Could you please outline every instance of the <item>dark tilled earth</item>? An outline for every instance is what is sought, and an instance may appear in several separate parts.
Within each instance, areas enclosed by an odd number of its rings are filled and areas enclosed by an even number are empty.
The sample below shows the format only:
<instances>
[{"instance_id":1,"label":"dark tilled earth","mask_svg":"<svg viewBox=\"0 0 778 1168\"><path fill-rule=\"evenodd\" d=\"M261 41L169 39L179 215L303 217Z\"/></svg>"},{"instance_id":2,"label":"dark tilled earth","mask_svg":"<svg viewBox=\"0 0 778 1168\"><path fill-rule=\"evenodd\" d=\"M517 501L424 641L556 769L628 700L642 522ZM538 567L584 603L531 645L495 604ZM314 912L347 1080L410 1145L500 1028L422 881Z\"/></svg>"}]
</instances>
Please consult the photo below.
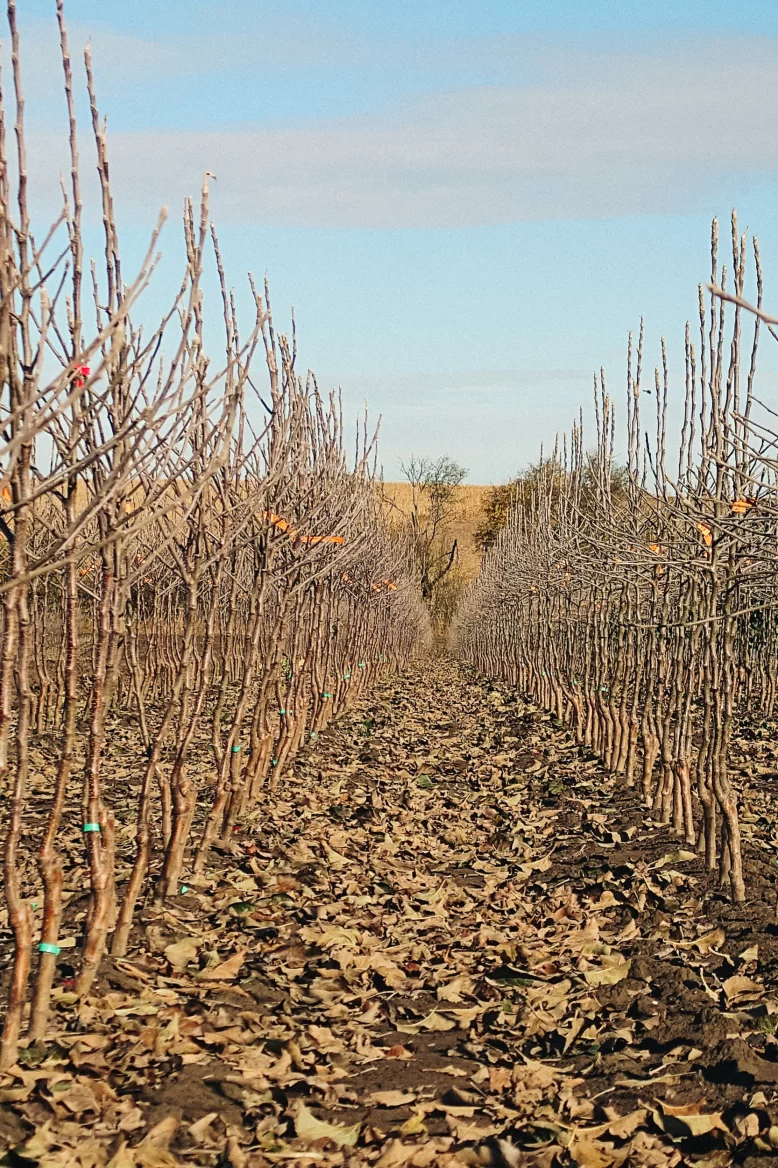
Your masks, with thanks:
<instances>
[{"instance_id":1,"label":"dark tilled earth","mask_svg":"<svg viewBox=\"0 0 778 1168\"><path fill-rule=\"evenodd\" d=\"M778 942L774 822L775 759L769 727L745 728L735 747L741 792L750 903L733 907L695 856L665 828L651 822L635 793L615 784L559 724L507 688L474 678L443 656L382 684L323 738L243 824L201 887L189 886L163 910L144 908L126 960L107 959L94 995L78 1002L64 944L48 1041L24 1051L18 1067L0 1080L0 1147L4 1164L126 1168L195 1164L256 1168L269 1164L483 1165L600 1167L765 1164L778 1150ZM68 909L71 946L77 946L83 909L75 880Z\"/></svg>"}]
</instances>

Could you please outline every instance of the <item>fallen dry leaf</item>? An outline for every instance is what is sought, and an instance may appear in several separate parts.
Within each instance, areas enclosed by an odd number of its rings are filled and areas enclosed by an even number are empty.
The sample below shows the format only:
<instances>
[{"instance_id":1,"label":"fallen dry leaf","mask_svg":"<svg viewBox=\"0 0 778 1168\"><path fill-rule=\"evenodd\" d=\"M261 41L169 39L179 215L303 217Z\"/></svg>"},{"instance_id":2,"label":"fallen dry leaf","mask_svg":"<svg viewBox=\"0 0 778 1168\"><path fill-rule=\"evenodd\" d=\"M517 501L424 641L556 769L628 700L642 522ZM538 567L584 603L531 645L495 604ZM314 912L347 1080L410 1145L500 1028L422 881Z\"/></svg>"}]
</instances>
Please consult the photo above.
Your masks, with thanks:
<instances>
[{"instance_id":1,"label":"fallen dry leaf","mask_svg":"<svg viewBox=\"0 0 778 1168\"><path fill-rule=\"evenodd\" d=\"M723 981L722 986L728 1002L748 999L761 996L765 990L763 986L746 977L738 975L734 975Z\"/></svg>"},{"instance_id":2,"label":"fallen dry leaf","mask_svg":"<svg viewBox=\"0 0 778 1168\"><path fill-rule=\"evenodd\" d=\"M300 1139L313 1142L322 1139L328 1139L342 1147L352 1147L356 1145L361 1127L359 1123L349 1127L331 1124L317 1119L306 1107L302 1101L298 1101L294 1116L295 1132Z\"/></svg>"},{"instance_id":3,"label":"fallen dry leaf","mask_svg":"<svg viewBox=\"0 0 778 1168\"><path fill-rule=\"evenodd\" d=\"M204 970L202 976L208 980L228 980L237 977L243 965L245 958L245 952L235 952L230 958L210 969Z\"/></svg>"},{"instance_id":4,"label":"fallen dry leaf","mask_svg":"<svg viewBox=\"0 0 778 1168\"><path fill-rule=\"evenodd\" d=\"M367 1098L367 1102L378 1106L390 1108L399 1107L414 1102L417 1097L415 1093L398 1090L387 1090L385 1091L374 1091Z\"/></svg>"},{"instance_id":5,"label":"fallen dry leaf","mask_svg":"<svg viewBox=\"0 0 778 1168\"><path fill-rule=\"evenodd\" d=\"M587 983L594 987L603 985L607 986L614 985L629 975L631 964L630 960L623 960L616 964L599 969L585 971L584 976Z\"/></svg>"},{"instance_id":6,"label":"fallen dry leaf","mask_svg":"<svg viewBox=\"0 0 778 1168\"><path fill-rule=\"evenodd\" d=\"M203 943L199 938L189 936L169 945L164 950L164 956L175 971L181 974L185 971L189 963L195 960Z\"/></svg>"},{"instance_id":7,"label":"fallen dry leaf","mask_svg":"<svg viewBox=\"0 0 778 1168\"><path fill-rule=\"evenodd\" d=\"M718 1112L704 1113L700 1111L698 1105L690 1104L675 1107L663 1101L652 1113L654 1121L663 1130L674 1136L699 1136L718 1130L728 1133L729 1131Z\"/></svg>"}]
</instances>

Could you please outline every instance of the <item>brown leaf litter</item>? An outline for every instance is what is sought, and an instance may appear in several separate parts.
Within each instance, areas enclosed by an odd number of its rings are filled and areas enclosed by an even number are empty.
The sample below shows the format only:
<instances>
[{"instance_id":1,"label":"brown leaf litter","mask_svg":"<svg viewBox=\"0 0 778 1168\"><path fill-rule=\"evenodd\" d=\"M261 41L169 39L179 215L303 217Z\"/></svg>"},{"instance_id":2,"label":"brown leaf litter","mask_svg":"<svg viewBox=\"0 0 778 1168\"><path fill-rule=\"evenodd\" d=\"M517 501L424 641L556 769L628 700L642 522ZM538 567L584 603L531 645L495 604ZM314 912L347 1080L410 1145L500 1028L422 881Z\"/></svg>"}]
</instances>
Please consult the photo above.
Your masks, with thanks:
<instances>
[{"instance_id":1,"label":"brown leaf litter","mask_svg":"<svg viewBox=\"0 0 778 1168\"><path fill-rule=\"evenodd\" d=\"M768 733L756 729L738 742L751 903L734 907L723 898L698 858L647 816L635 793L616 785L562 727L507 689L469 676L441 657L384 684L302 756L277 793L268 792L204 883L142 914L126 960L106 959L93 994L79 1002L68 979L67 950L62 953L51 1033L0 1080L0 1164L88 1168L156 1168L184 1164L261 1168L267 1165L505 1165L543 1168L755 1164L772 1159L778 1146L778 929L774 923L776 875ZM76 943L81 922L74 912L69 921Z\"/></svg>"}]
</instances>

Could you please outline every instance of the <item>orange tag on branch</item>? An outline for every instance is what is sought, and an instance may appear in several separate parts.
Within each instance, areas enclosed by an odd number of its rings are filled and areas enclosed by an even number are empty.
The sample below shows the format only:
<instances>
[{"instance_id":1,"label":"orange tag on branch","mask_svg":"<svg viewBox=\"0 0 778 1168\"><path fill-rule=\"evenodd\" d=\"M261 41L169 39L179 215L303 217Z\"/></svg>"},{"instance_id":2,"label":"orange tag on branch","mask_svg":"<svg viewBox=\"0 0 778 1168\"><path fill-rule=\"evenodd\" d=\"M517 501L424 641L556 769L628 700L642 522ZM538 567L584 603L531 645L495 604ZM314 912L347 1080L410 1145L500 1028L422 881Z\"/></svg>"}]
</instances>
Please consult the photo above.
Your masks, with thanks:
<instances>
[{"instance_id":1,"label":"orange tag on branch","mask_svg":"<svg viewBox=\"0 0 778 1168\"><path fill-rule=\"evenodd\" d=\"M269 523L285 533L289 533L295 542L310 544L328 543L342 545L346 542L343 536L329 536L301 535L292 527L290 523L275 513L266 511L261 514Z\"/></svg>"},{"instance_id":2,"label":"orange tag on branch","mask_svg":"<svg viewBox=\"0 0 778 1168\"><path fill-rule=\"evenodd\" d=\"M327 543L340 545L344 544L344 537L340 536L299 536L298 538L300 542L311 544Z\"/></svg>"},{"instance_id":3,"label":"orange tag on branch","mask_svg":"<svg viewBox=\"0 0 778 1168\"><path fill-rule=\"evenodd\" d=\"M288 531L292 528L289 523L277 514L265 511L262 516L266 520L283 531Z\"/></svg>"}]
</instances>

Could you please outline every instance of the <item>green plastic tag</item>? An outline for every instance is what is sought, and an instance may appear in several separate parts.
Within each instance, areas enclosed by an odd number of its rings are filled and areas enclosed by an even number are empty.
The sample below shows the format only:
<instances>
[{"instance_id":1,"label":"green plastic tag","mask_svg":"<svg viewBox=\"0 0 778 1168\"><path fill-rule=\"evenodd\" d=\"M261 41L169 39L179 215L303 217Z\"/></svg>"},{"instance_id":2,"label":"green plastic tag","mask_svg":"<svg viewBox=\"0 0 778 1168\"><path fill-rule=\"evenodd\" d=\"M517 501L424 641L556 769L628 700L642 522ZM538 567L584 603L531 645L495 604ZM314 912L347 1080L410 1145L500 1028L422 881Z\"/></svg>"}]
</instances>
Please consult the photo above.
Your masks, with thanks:
<instances>
[{"instance_id":1,"label":"green plastic tag","mask_svg":"<svg viewBox=\"0 0 778 1168\"><path fill-rule=\"evenodd\" d=\"M60 947L54 944L46 942L41 942L38 946L38 951L42 953L51 954L55 956L59 955L61 951Z\"/></svg>"},{"instance_id":2,"label":"green plastic tag","mask_svg":"<svg viewBox=\"0 0 778 1168\"><path fill-rule=\"evenodd\" d=\"M85 823L82 829L84 833L88 833L101 832L101 825L98 823Z\"/></svg>"}]
</instances>

